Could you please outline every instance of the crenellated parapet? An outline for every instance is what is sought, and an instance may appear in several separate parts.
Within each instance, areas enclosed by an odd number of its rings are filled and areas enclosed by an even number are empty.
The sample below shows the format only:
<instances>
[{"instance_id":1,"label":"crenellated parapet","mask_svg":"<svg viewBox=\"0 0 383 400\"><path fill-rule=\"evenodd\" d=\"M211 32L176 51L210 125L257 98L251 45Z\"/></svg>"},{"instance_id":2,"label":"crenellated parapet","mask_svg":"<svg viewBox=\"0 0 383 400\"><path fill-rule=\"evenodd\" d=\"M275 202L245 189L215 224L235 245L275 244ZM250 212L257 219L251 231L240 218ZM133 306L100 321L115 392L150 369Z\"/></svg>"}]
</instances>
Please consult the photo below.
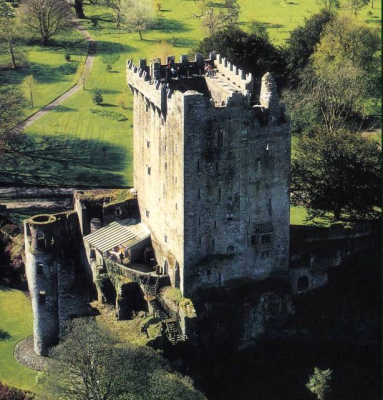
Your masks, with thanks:
<instances>
[{"instance_id":1,"label":"crenellated parapet","mask_svg":"<svg viewBox=\"0 0 383 400\"><path fill-rule=\"evenodd\" d=\"M232 83L242 91L245 92L248 90L251 91L253 90L254 82L252 74L250 73L247 74L244 70L236 66L225 58L220 54L217 54L213 60L214 64L218 71L220 73L228 79Z\"/></svg>"}]
</instances>

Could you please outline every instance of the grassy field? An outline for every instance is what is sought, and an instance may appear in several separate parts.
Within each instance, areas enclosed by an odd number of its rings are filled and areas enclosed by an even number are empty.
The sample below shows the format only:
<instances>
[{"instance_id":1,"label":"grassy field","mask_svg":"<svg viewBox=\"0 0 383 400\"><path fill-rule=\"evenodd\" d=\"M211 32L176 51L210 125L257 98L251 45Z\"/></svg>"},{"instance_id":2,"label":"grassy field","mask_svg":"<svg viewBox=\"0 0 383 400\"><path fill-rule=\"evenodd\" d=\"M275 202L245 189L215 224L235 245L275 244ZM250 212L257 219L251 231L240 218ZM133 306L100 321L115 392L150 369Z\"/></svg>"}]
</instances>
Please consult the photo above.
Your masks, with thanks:
<instances>
[{"instance_id":1,"label":"grassy field","mask_svg":"<svg viewBox=\"0 0 383 400\"><path fill-rule=\"evenodd\" d=\"M33 40L27 32L20 33L21 37L16 47L18 53L23 54L28 66L15 70L4 69L10 62L8 54L3 51L0 54L0 84L9 83L21 86L22 80L29 75L33 75L36 81L36 86L34 98L34 106L32 109L29 100L24 109L24 116L28 117L58 97L76 83L86 57L88 46L87 42L83 38L74 28L71 31L61 34L54 38L49 46L43 47ZM68 63L65 59L65 53L70 54L72 60Z\"/></svg>"},{"instance_id":2,"label":"grassy field","mask_svg":"<svg viewBox=\"0 0 383 400\"><path fill-rule=\"evenodd\" d=\"M106 186L119 187L132 185L132 98L126 87L125 78L125 60L131 58L136 61L140 58L153 58L161 53L158 41L172 39L175 43L172 53L177 57L183 53L188 53L204 36L199 21L191 16L198 11L193 0L163 0L162 24L155 29L144 33L144 40L140 41L137 33L128 33L124 30L116 28L111 10L101 6L86 6L85 11L88 18L83 24L98 42L98 54L91 74L86 84L86 90L77 93L56 110L33 124L27 131L31 139L35 140L38 148L43 141L47 153L60 154L60 159L53 162L33 166L35 174L39 176L39 184L63 184L70 186ZM241 10L240 24L243 29L248 29L252 20L266 24L271 39L277 44L284 44L292 29L303 22L305 18L318 11L318 6L311 0L303 0L299 2L261 1L240 0ZM104 104L99 106L92 104L93 89L101 89L104 99ZM118 58L114 63L112 72L107 72L103 59L110 54ZM127 99L127 109L120 109L116 98L121 95L125 95ZM370 23L379 23L380 10L376 8L372 12L377 18L369 18ZM367 8L360 17L366 19ZM31 166L25 165L24 172ZM28 177L23 177L25 183Z\"/></svg>"},{"instance_id":3,"label":"grassy field","mask_svg":"<svg viewBox=\"0 0 383 400\"><path fill-rule=\"evenodd\" d=\"M16 387L23 390L27 390L35 392L39 392L39 388L35 384L36 372L20 365L13 357L13 350L17 342L31 335L33 330L32 323L32 311L30 303L26 297L21 291L0 286L0 329L4 331L9 335L9 339L0 340L0 381L9 386Z\"/></svg>"}]
</instances>

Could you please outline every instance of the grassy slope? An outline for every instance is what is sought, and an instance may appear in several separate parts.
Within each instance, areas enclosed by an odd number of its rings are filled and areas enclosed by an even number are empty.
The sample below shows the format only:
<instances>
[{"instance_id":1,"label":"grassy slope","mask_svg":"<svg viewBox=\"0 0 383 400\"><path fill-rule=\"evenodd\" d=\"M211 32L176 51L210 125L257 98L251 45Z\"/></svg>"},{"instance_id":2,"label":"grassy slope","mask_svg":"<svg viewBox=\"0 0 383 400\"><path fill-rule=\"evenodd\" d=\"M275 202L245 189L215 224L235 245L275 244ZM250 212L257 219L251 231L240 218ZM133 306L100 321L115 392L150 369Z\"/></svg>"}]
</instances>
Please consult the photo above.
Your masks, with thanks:
<instances>
[{"instance_id":1,"label":"grassy slope","mask_svg":"<svg viewBox=\"0 0 383 400\"><path fill-rule=\"evenodd\" d=\"M35 93L34 108L30 109L30 102L26 106L24 112L25 117L28 117L58 97L72 86L77 81L87 53L88 46L81 35L74 28L71 31L63 33L55 37L50 46L44 47L37 44L29 44L30 39L28 33L21 33L22 37L22 41L17 47L18 51L25 55L30 68L22 68L15 71L11 70L2 70L0 74L0 85L4 83L16 84L21 86L22 80L29 75L33 75L37 83ZM9 55L3 52L0 56L0 67L9 64ZM68 63L65 59L65 54L68 52L71 56L71 61Z\"/></svg>"},{"instance_id":2,"label":"grassy slope","mask_svg":"<svg viewBox=\"0 0 383 400\"><path fill-rule=\"evenodd\" d=\"M37 373L22 366L13 358L13 349L17 342L32 334L32 313L31 306L28 300L22 291L7 288L0 286L0 328L8 333L12 338L0 341L0 381L7 385L35 392L39 390L35 383L35 378Z\"/></svg>"}]
</instances>

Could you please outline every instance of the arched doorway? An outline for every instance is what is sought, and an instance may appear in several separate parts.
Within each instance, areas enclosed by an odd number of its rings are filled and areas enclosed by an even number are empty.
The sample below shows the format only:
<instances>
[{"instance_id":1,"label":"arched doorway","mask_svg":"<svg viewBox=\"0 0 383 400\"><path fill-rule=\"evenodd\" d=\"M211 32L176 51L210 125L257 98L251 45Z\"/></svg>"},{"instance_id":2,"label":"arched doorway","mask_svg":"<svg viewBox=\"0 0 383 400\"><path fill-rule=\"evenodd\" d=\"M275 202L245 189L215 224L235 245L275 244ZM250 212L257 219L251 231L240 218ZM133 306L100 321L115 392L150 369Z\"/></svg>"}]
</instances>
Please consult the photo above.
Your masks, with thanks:
<instances>
[{"instance_id":1,"label":"arched doorway","mask_svg":"<svg viewBox=\"0 0 383 400\"><path fill-rule=\"evenodd\" d=\"M168 274L168 263L166 259L164 262L163 270L163 274L165 275Z\"/></svg>"},{"instance_id":2,"label":"arched doorway","mask_svg":"<svg viewBox=\"0 0 383 400\"><path fill-rule=\"evenodd\" d=\"M309 287L309 280L308 276L301 276L298 280L298 291L307 291Z\"/></svg>"}]
</instances>

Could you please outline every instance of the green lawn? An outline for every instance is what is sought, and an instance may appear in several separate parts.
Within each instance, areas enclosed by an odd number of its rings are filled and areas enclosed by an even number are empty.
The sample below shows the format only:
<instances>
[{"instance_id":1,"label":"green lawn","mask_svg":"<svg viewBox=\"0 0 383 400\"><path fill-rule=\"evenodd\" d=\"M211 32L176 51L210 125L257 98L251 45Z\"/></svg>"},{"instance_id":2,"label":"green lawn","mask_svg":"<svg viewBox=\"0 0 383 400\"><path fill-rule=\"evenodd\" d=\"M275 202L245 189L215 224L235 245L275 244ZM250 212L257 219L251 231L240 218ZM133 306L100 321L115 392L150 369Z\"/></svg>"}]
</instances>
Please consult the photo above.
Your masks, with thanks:
<instances>
[{"instance_id":1,"label":"green lawn","mask_svg":"<svg viewBox=\"0 0 383 400\"><path fill-rule=\"evenodd\" d=\"M86 84L86 90L77 93L60 107L30 126L26 132L32 140L36 141L35 148L44 148L44 154L54 154L55 161L37 158L36 164L24 164L21 169L28 174L21 179L25 182L57 185L103 187L108 186L119 187L132 186L132 97L126 86L125 75L126 59L152 58L159 54L158 41L172 39L176 42L172 53L178 58L180 54L187 53L206 35L200 28L200 21L191 16L198 11L193 0L162 0L162 26L144 33L144 40L140 41L138 33L127 33L124 29L116 29L111 9L101 6L85 6L85 13L88 19L81 22L98 41L98 53L90 76ZM239 0L241 7L240 24L243 29L247 30L251 21L265 23L271 38L275 44L284 44L291 30L303 22L305 18L318 11L318 5L312 0L302 0L298 2L247 0ZM104 99L104 105L97 106L92 103L92 93L93 89L101 89ZM112 54L120 58L114 62L112 72L107 72L103 57ZM117 103L117 97L124 93L127 97L127 109L121 109ZM377 18L368 18L369 23L379 23L380 9L376 8L372 12ZM366 19L368 9L365 9L359 19Z\"/></svg>"},{"instance_id":2,"label":"green lawn","mask_svg":"<svg viewBox=\"0 0 383 400\"><path fill-rule=\"evenodd\" d=\"M32 311L30 303L26 297L21 291L0 286L0 329L4 331L10 335L10 339L0 340L0 381L9 386L38 393L39 389L35 384L36 372L20 365L13 357L13 350L17 342L31 335L33 330L33 326Z\"/></svg>"},{"instance_id":3,"label":"green lawn","mask_svg":"<svg viewBox=\"0 0 383 400\"><path fill-rule=\"evenodd\" d=\"M74 28L71 31L63 33L54 38L50 45L45 47L40 45L35 41L33 44L29 44L31 40L28 33L21 33L23 36L16 48L21 53L25 56L28 66L16 70L2 69L0 75L0 85L4 83L10 83L20 86L24 78L29 75L33 75L37 83L35 91L34 108L31 108L30 102L28 101L24 110L24 116L27 117L31 115L60 96L77 82L87 54L88 44L80 34ZM2 68L10 62L8 54L3 50L0 54L0 68ZM65 53L71 54L71 59L69 63L65 59Z\"/></svg>"}]
</instances>

